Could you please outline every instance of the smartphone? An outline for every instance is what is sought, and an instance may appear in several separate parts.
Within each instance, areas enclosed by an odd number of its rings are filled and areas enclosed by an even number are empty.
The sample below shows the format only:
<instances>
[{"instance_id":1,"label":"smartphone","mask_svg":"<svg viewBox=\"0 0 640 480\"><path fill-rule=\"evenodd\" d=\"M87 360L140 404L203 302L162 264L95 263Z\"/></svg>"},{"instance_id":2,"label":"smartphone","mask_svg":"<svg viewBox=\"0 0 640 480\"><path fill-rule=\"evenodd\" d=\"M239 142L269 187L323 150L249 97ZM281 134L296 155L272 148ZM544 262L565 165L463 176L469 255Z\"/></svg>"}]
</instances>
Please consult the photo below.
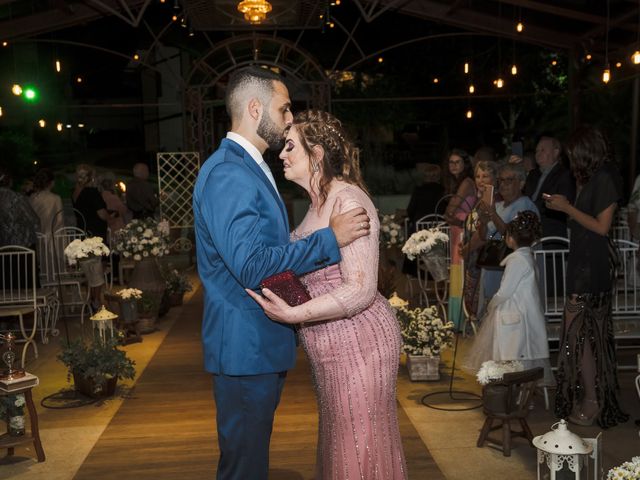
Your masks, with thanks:
<instances>
[{"instance_id":1,"label":"smartphone","mask_svg":"<svg viewBox=\"0 0 640 480\"><path fill-rule=\"evenodd\" d=\"M551 195L546 193L542 193L542 198L545 200L547 200L551 198Z\"/></svg>"},{"instance_id":2,"label":"smartphone","mask_svg":"<svg viewBox=\"0 0 640 480\"><path fill-rule=\"evenodd\" d=\"M492 185L484 185L484 190L481 198L484 203L489 206L493 205L494 193L494 186Z\"/></svg>"},{"instance_id":3,"label":"smartphone","mask_svg":"<svg viewBox=\"0 0 640 480\"><path fill-rule=\"evenodd\" d=\"M512 149L511 151L512 155L517 155L522 158L524 153L523 144L523 142L519 141L515 141L517 142L512 142Z\"/></svg>"}]
</instances>

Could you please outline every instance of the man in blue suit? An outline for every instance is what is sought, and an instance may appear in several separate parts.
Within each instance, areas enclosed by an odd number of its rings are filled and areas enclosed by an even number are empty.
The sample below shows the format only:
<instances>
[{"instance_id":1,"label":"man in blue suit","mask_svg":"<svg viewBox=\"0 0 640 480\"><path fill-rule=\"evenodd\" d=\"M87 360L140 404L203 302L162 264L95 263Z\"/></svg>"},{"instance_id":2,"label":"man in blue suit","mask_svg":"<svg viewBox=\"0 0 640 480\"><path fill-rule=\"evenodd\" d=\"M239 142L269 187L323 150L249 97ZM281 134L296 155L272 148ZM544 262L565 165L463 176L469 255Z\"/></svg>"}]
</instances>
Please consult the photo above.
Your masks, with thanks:
<instances>
[{"instance_id":1,"label":"man in blue suit","mask_svg":"<svg viewBox=\"0 0 640 480\"><path fill-rule=\"evenodd\" d=\"M292 123L291 104L287 89L279 76L266 69L251 67L234 72L230 77L225 97L226 107L232 122L231 129L215 153L202 165L193 194L198 269L205 292L204 314L202 332L206 370L213 374L220 456L216 478L227 480L267 480L269 444L275 410L278 405L287 370L295 365L296 345L294 330L289 326L271 321L246 293L244 288L257 289L265 277L290 269L299 275L340 261L339 248L368 233L369 221L364 209L358 208L342 214L332 213L331 225L300 241L290 243L287 213L271 173L262 156L266 148L279 149L283 146L285 129Z\"/></svg>"}]
</instances>

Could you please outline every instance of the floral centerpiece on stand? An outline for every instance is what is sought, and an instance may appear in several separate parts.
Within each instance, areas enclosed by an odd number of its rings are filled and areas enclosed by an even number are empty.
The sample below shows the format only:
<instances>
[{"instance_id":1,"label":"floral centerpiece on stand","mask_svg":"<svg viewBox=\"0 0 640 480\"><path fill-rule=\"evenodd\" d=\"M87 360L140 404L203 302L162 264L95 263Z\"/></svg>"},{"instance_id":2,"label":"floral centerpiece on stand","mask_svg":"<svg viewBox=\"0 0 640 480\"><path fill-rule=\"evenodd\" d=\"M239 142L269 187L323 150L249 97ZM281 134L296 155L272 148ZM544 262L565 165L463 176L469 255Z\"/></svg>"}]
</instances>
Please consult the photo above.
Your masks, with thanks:
<instances>
[{"instance_id":1,"label":"floral centerpiece on stand","mask_svg":"<svg viewBox=\"0 0 640 480\"><path fill-rule=\"evenodd\" d=\"M380 217L380 231L379 240L381 245L388 249L396 246L400 247L404 241L404 228L399 222L395 214L385 214Z\"/></svg>"},{"instance_id":2,"label":"floral centerpiece on stand","mask_svg":"<svg viewBox=\"0 0 640 480\"><path fill-rule=\"evenodd\" d=\"M407 365L411 380L439 380L439 364L440 354L443 349L451 346L454 332L454 326L452 322L445 322L441 319L435 306L424 308L409 308L408 303L395 295L389 300L399 321L403 345L402 349L407 355ZM429 362L421 359L432 359Z\"/></svg>"},{"instance_id":3,"label":"floral centerpiece on stand","mask_svg":"<svg viewBox=\"0 0 640 480\"><path fill-rule=\"evenodd\" d=\"M446 279L448 274L446 255L446 247L449 240L449 236L437 228L418 230L411 235L402 248L402 253L406 255L409 260L413 260L418 257L425 262L427 269L435 281L442 281Z\"/></svg>"},{"instance_id":4,"label":"floral centerpiece on stand","mask_svg":"<svg viewBox=\"0 0 640 480\"><path fill-rule=\"evenodd\" d=\"M120 297L121 299L126 300L137 300L142 298L142 296L143 292L141 290L134 288L126 288L116 292L116 295Z\"/></svg>"},{"instance_id":5,"label":"floral centerpiece on stand","mask_svg":"<svg viewBox=\"0 0 640 480\"><path fill-rule=\"evenodd\" d=\"M26 403L24 393L17 393L0 396L0 418L4 418L7 423L7 430L10 436L20 436L25 434L25 428L24 409Z\"/></svg>"},{"instance_id":6,"label":"floral centerpiece on stand","mask_svg":"<svg viewBox=\"0 0 640 480\"><path fill-rule=\"evenodd\" d=\"M79 263L81 269L85 275L89 286L92 287L100 287L105 283L101 257L106 256L110 254L110 250L104 243L102 237L90 237L83 239L75 239L66 246L64 253L70 265L75 265Z\"/></svg>"},{"instance_id":7,"label":"floral centerpiece on stand","mask_svg":"<svg viewBox=\"0 0 640 480\"><path fill-rule=\"evenodd\" d=\"M126 259L131 259L138 261L148 257L161 257L170 253L168 244L169 232L169 225L166 220L158 221L152 218L134 219L121 229L115 234L114 251L120 254Z\"/></svg>"},{"instance_id":8,"label":"floral centerpiece on stand","mask_svg":"<svg viewBox=\"0 0 640 480\"><path fill-rule=\"evenodd\" d=\"M615 467L610 470L609 471L606 478L608 480L635 480L640 479L640 456L636 456L631 459L631 461L624 462L623 464Z\"/></svg>"},{"instance_id":9,"label":"floral centerpiece on stand","mask_svg":"<svg viewBox=\"0 0 640 480\"><path fill-rule=\"evenodd\" d=\"M478 382L482 385L487 385L492 382L502 380L505 373L510 373L524 370L524 365L518 361L498 361L490 360L482 363L481 367L476 375Z\"/></svg>"}]
</instances>

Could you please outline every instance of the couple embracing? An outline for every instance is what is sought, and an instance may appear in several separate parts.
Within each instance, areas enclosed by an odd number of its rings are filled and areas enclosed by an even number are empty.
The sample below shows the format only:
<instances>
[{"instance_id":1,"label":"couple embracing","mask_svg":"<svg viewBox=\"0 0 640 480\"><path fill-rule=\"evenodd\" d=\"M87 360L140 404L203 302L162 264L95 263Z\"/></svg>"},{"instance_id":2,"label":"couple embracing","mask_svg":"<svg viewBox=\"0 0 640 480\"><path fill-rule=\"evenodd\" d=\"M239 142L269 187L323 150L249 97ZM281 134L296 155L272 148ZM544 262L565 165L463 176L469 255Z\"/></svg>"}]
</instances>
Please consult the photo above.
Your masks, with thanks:
<instances>
[{"instance_id":1,"label":"couple embracing","mask_svg":"<svg viewBox=\"0 0 640 480\"><path fill-rule=\"evenodd\" d=\"M312 367L320 417L316 479L403 479L407 477L397 418L395 389L401 340L398 325L386 299L377 292L378 217L361 178L357 151L338 120L326 112L306 111L293 117L288 91L280 77L265 68L249 67L231 74L224 100L233 125L215 153L202 165L195 188L193 204L195 219L198 269L206 295L202 331L206 371L212 372L220 454L217 479L267 480L269 444L274 416L288 370L295 366L297 330ZM261 155L268 149L281 150L285 178L304 187L312 203L302 223L290 235L286 210L270 170ZM292 307L266 288L257 293L262 279L289 269L301 278L312 298L304 304Z\"/></svg>"}]
</instances>

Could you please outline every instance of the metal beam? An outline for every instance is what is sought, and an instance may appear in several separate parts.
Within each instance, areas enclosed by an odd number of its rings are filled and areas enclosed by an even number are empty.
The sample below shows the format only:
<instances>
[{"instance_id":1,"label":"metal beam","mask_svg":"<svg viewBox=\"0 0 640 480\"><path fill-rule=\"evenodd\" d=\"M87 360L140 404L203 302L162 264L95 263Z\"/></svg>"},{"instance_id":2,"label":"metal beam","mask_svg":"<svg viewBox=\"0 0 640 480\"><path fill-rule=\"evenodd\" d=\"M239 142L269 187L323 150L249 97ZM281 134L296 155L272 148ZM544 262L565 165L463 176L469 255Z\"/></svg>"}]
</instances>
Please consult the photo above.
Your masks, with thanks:
<instances>
[{"instance_id":1,"label":"metal beam","mask_svg":"<svg viewBox=\"0 0 640 480\"><path fill-rule=\"evenodd\" d=\"M501 3L508 4L536 11L581 21L598 24L603 24L607 21L604 17L576 10L532 0L501 0Z\"/></svg>"},{"instance_id":2,"label":"metal beam","mask_svg":"<svg viewBox=\"0 0 640 480\"><path fill-rule=\"evenodd\" d=\"M528 25L524 33L517 33L513 27L513 21L471 10L467 8L460 8L451 15L447 14L450 6L431 0L411 0L402 6L402 13L425 19L436 21L440 23L455 26L473 32L489 33L523 42L540 45L549 48L568 50L576 43L576 37L533 25ZM392 0L381 0L388 2Z\"/></svg>"}]
</instances>

